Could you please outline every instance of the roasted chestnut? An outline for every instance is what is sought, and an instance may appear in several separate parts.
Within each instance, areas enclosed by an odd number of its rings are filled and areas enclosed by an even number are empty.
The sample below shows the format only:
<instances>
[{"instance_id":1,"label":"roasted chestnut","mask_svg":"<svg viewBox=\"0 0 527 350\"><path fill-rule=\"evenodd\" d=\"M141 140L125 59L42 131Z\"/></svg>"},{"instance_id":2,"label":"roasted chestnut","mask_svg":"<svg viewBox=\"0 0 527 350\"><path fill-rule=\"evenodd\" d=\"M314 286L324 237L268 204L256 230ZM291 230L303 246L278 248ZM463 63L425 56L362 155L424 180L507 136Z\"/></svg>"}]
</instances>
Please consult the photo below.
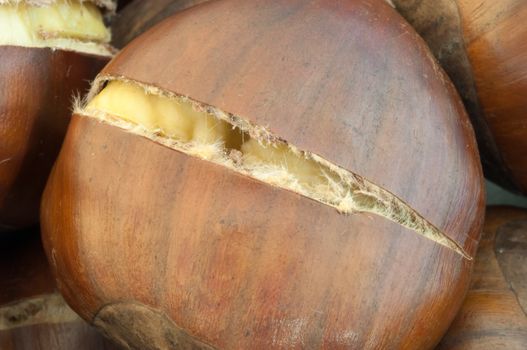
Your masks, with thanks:
<instances>
[{"instance_id":1,"label":"roasted chestnut","mask_svg":"<svg viewBox=\"0 0 527 350\"><path fill-rule=\"evenodd\" d=\"M218 0L198 5L174 15L130 43L101 71L85 101L77 106L62 149L45 190L41 215L45 247L65 299L80 315L123 345L141 349L185 347L238 349L301 348L429 348L437 344L457 312L466 291L483 219L483 180L473 131L457 93L418 35L386 1Z\"/></svg>"}]
</instances>

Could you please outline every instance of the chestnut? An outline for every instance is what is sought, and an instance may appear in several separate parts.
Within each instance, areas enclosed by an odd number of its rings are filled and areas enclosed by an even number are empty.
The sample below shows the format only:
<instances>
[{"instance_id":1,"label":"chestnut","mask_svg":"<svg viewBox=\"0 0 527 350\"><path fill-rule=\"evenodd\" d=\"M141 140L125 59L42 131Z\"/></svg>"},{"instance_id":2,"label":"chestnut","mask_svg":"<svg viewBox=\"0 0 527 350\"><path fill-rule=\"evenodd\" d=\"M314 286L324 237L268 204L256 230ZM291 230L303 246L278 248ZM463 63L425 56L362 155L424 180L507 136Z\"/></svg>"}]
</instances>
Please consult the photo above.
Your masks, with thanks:
<instances>
[{"instance_id":1,"label":"chestnut","mask_svg":"<svg viewBox=\"0 0 527 350\"><path fill-rule=\"evenodd\" d=\"M409 21L428 43L432 51L455 84L468 111L475 130L484 170L486 176L507 189L527 194L527 93L527 25L527 1L520 0L392 0L400 13Z\"/></svg>"},{"instance_id":2,"label":"chestnut","mask_svg":"<svg viewBox=\"0 0 527 350\"><path fill-rule=\"evenodd\" d=\"M510 207L490 207L487 211L483 235L475 261L474 271L469 291L460 311L450 328L437 349L504 349L517 350L524 349L527 342L527 318L526 314L527 306L527 210Z\"/></svg>"},{"instance_id":3,"label":"chestnut","mask_svg":"<svg viewBox=\"0 0 527 350\"><path fill-rule=\"evenodd\" d=\"M10 1L2 0L0 4L0 134L0 231L13 230L35 225L38 221L40 198L50 171L59 150L70 119L73 97L87 91L89 83L113 55L113 49L109 46L110 34L104 24L101 10L94 5L105 5L109 12L114 6L111 1Z\"/></svg>"},{"instance_id":4,"label":"chestnut","mask_svg":"<svg viewBox=\"0 0 527 350\"><path fill-rule=\"evenodd\" d=\"M65 299L76 312L122 345L143 349L188 347L237 349L302 348L431 348L437 344L456 314L467 289L484 213L483 181L474 134L459 97L417 33L385 1L273 0L221 0L207 2L173 15L130 43L100 72L83 104L78 104L43 197L41 219L45 249Z\"/></svg>"}]
</instances>

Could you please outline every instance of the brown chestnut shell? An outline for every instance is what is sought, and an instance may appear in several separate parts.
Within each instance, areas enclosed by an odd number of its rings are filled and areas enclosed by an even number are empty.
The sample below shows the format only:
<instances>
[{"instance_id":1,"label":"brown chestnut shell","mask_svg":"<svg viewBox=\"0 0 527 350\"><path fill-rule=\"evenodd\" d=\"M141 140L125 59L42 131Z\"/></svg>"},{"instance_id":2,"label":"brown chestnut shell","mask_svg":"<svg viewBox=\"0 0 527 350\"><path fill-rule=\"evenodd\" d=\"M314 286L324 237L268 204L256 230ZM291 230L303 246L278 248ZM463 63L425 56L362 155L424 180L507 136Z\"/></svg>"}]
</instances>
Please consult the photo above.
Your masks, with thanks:
<instances>
[{"instance_id":1,"label":"brown chestnut shell","mask_svg":"<svg viewBox=\"0 0 527 350\"><path fill-rule=\"evenodd\" d=\"M475 129L482 160L485 176L511 191L527 193L527 134L526 130L527 108L527 28L524 24L527 19L527 3L523 0L393 0L399 12L407 19L429 44L432 51L455 84L464 102Z\"/></svg>"},{"instance_id":2,"label":"brown chestnut shell","mask_svg":"<svg viewBox=\"0 0 527 350\"><path fill-rule=\"evenodd\" d=\"M45 192L41 216L46 249L66 300L86 319L104 329L108 335L131 346L164 346L178 341L204 348L268 348L272 347L343 348L430 348L436 344L454 317L467 289L472 262L416 233L374 214L343 215L330 207L296 194L244 176L220 166L198 159L86 116L75 115ZM98 81L116 77L154 86L211 105L265 127L302 150L313 153L392 192L458 242L472 256L476 251L484 208L483 182L473 132L458 95L419 37L385 1L251 1L228 0L204 3L171 17L127 46L102 72ZM164 330L144 339L142 330L155 324Z\"/></svg>"},{"instance_id":3,"label":"brown chestnut shell","mask_svg":"<svg viewBox=\"0 0 527 350\"><path fill-rule=\"evenodd\" d=\"M31 48L12 46L0 46L0 56L2 60L0 67L0 231L31 226L37 224L41 195L53 163L58 153L70 119L72 102L75 95L79 96L87 91L90 82L109 59L104 57L92 56L74 52L44 48Z\"/></svg>"}]
</instances>

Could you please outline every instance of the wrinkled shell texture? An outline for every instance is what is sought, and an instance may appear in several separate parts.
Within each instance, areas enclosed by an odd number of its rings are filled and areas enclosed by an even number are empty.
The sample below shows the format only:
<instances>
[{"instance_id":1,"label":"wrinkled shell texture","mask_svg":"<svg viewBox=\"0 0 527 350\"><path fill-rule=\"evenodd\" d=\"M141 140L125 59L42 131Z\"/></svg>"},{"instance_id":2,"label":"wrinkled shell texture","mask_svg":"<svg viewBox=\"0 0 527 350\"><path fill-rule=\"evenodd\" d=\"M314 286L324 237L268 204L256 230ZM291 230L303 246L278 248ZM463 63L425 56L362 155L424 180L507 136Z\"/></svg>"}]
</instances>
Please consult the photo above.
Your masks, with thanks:
<instances>
[{"instance_id":1,"label":"wrinkled shell texture","mask_svg":"<svg viewBox=\"0 0 527 350\"><path fill-rule=\"evenodd\" d=\"M168 329L149 344L196 342L202 348L429 348L435 346L457 312L467 288L472 262L452 251L378 215L358 213L344 216L333 208L185 154L86 116L74 116L45 193L41 215L45 246L63 295L75 310L121 342L144 345L140 323L150 319ZM175 15L129 44L103 71L100 76L123 77L199 101L263 126L298 148L313 153L384 188L403 200L474 256L479 237L483 213L482 177L473 132L457 94L419 37L385 1L258 1L224 0L204 3ZM128 319L140 311L137 324L131 325Z\"/></svg>"}]
</instances>

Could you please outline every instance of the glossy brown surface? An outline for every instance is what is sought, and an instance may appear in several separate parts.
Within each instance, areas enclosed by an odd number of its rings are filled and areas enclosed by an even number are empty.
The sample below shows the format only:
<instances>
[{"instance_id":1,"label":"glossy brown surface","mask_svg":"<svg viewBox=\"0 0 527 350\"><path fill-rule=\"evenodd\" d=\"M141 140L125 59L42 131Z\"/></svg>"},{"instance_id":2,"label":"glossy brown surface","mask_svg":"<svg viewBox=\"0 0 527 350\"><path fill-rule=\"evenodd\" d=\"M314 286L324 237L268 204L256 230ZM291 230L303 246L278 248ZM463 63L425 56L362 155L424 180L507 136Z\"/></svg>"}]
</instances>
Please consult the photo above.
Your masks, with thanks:
<instances>
[{"instance_id":1,"label":"glossy brown surface","mask_svg":"<svg viewBox=\"0 0 527 350\"><path fill-rule=\"evenodd\" d=\"M175 13L209 0L151 0L147 1L139 0L123 2L124 8L120 11L112 22L112 44L118 48L122 48L132 40L159 22Z\"/></svg>"},{"instance_id":2,"label":"glossy brown surface","mask_svg":"<svg viewBox=\"0 0 527 350\"><path fill-rule=\"evenodd\" d=\"M222 167L183 154L127 132L85 117L74 116L61 152L46 189L41 215L46 249L65 297L75 310L113 336L137 345L138 333L151 322L166 327L165 338L146 339L153 345L178 339L199 344L203 348L431 348L439 341L460 305L468 285L471 262L452 251L379 216L366 214L342 215L330 207L298 195L240 175ZM299 148L317 154L376 183L400 197L474 255L484 214L482 180L473 134L461 104L450 83L431 58L423 42L384 1L215 1L197 6L167 20L128 46L102 73L108 75L119 75L186 95L265 126ZM127 321L133 316L139 321L133 325Z\"/></svg>"},{"instance_id":3,"label":"glossy brown surface","mask_svg":"<svg viewBox=\"0 0 527 350\"><path fill-rule=\"evenodd\" d=\"M67 317L64 322L59 322L63 314L58 314L53 318L53 310L47 313L51 316L49 322L32 322L32 318L43 320L42 313L45 312L40 297L56 293L55 286L41 243L39 233L35 230L0 235L0 350L34 350L38 349L47 350L51 349L64 350L74 349L85 350L99 349L103 350L118 349L79 317ZM31 301L25 308L19 308L20 302Z\"/></svg>"},{"instance_id":4,"label":"glossy brown surface","mask_svg":"<svg viewBox=\"0 0 527 350\"><path fill-rule=\"evenodd\" d=\"M527 24L527 2L523 0L459 0L458 6L461 14L465 45L473 71L477 91L485 117L506 164L510 170L519 189L527 194Z\"/></svg>"},{"instance_id":5,"label":"glossy brown surface","mask_svg":"<svg viewBox=\"0 0 527 350\"><path fill-rule=\"evenodd\" d=\"M527 81L527 22L527 1L521 0L394 0L397 8L426 40L436 57L453 80L463 99L476 131L486 176L510 189L526 193L527 189Z\"/></svg>"},{"instance_id":6,"label":"glossy brown surface","mask_svg":"<svg viewBox=\"0 0 527 350\"><path fill-rule=\"evenodd\" d=\"M459 314L438 347L438 349L479 349L484 350L499 349L516 350L524 349L527 342L527 286L527 211L513 208L490 208L487 212L484 233L476 259L470 290Z\"/></svg>"},{"instance_id":7,"label":"glossy brown surface","mask_svg":"<svg viewBox=\"0 0 527 350\"><path fill-rule=\"evenodd\" d=\"M89 82L109 59L57 50L8 46L0 46L1 63L0 68L0 231L15 228L27 227L38 223L38 212L41 195L51 168L60 148L70 118L73 96L85 93L89 86Z\"/></svg>"}]
</instances>

